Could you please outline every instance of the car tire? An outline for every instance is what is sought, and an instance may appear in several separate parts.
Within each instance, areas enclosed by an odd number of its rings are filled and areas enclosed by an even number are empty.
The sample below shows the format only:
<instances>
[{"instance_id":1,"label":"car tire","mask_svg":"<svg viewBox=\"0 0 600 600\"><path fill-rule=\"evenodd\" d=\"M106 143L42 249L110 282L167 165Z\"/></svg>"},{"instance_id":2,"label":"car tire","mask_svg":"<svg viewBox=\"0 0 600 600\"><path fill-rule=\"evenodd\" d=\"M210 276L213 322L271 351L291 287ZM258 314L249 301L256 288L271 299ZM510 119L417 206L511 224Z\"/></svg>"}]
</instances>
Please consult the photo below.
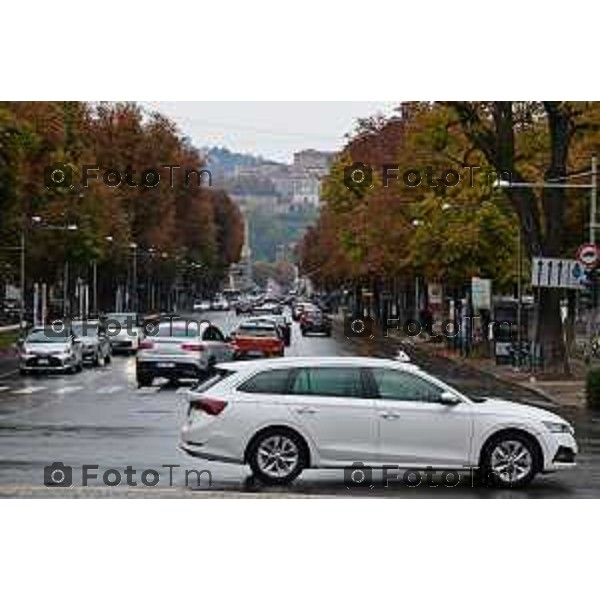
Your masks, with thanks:
<instances>
[{"instance_id":1,"label":"car tire","mask_svg":"<svg viewBox=\"0 0 600 600\"><path fill-rule=\"evenodd\" d=\"M146 374L137 373L136 375L136 379L138 387L138 388L145 387L151 387L153 382L153 378L152 375Z\"/></svg>"},{"instance_id":2,"label":"car tire","mask_svg":"<svg viewBox=\"0 0 600 600\"><path fill-rule=\"evenodd\" d=\"M26 369L22 368L19 368L19 375L22 376L26 376L28 374Z\"/></svg>"},{"instance_id":3,"label":"car tire","mask_svg":"<svg viewBox=\"0 0 600 600\"><path fill-rule=\"evenodd\" d=\"M485 444L482 454L480 466L480 482L484 484L488 483L498 488L520 488L529 484L541 469L541 462L540 449L529 435L516 431L511 431L498 434Z\"/></svg>"},{"instance_id":4,"label":"car tire","mask_svg":"<svg viewBox=\"0 0 600 600\"><path fill-rule=\"evenodd\" d=\"M298 477L302 471L308 464L308 452L304 440L297 434L291 430L284 428L272 428L259 433L252 441L248 449L247 456L249 465L255 477L264 484L273 485L285 485L290 483Z\"/></svg>"}]
</instances>

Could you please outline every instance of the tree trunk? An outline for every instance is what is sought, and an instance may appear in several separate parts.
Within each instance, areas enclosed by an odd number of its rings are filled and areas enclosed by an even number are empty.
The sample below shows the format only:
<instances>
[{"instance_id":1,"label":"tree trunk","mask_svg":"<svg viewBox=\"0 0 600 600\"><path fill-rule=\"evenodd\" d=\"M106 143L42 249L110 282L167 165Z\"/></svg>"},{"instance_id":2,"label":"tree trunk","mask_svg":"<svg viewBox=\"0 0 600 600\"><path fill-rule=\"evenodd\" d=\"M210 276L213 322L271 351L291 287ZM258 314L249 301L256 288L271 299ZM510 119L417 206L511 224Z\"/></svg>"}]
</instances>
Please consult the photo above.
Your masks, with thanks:
<instances>
[{"instance_id":1,"label":"tree trunk","mask_svg":"<svg viewBox=\"0 0 600 600\"><path fill-rule=\"evenodd\" d=\"M568 359L564 342L562 322L560 311L561 290L557 288L540 288L537 339L542 355L544 371L558 373L570 374Z\"/></svg>"}]
</instances>

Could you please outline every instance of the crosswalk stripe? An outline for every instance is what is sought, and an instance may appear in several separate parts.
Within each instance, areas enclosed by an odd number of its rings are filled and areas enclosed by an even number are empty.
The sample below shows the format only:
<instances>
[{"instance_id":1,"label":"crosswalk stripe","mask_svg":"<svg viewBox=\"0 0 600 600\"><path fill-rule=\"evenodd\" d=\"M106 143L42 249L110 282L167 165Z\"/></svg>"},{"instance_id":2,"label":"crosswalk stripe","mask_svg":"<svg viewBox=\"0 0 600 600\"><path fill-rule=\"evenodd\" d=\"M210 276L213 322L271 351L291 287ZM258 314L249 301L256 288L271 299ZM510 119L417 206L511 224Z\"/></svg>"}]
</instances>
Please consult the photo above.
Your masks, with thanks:
<instances>
[{"instance_id":1,"label":"crosswalk stripe","mask_svg":"<svg viewBox=\"0 0 600 600\"><path fill-rule=\"evenodd\" d=\"M60 395L73 393L80 390L84 389L83 386L65 386L54 391L55 394L59 394Z\"/></svg>"},{"instance_id":2,"label":"crosswalk stripe","mask_svg":"<svg viewBox=\"0 0 600 600\"><path fill-rule=\"evenodd\" d=\"M25 395L30 394L47 389L47 387L45 386L27 386L14 391L14 394Z\"/></svg>"}]
</instances>

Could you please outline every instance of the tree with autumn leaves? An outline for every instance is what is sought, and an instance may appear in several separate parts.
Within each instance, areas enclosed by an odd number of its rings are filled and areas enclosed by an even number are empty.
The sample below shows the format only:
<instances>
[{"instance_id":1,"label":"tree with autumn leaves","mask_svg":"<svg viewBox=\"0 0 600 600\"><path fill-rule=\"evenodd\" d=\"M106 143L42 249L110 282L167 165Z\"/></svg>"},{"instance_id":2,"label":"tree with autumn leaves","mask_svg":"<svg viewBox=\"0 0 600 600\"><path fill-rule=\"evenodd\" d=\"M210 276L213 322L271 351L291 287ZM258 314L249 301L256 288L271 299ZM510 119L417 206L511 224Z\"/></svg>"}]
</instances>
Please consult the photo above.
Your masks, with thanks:
<instances>
[{"instance_id":1,"label":"tree with autumn leaves","mask_svg":"<svg viewBox=\"0 0 600 600\"><path fill-rule=\"evenodd\" d=\"M97 264L104 305L110 307L116 284L126 280L131 261L131 248L134 243L139 249L139 281L159 275L166 288L177 279L215 289L230 264L238 259L243 242L243 220L238 208L224 192L198 185L194 175L186 182L184 175L186 170L198 172L204 168L203 158L170 120L157 113L149 113L135 103L25 102L2 102L0 109L0 247L16 247L23 227L28 237L27 252L27 283L38 281L56 284L61 280L64 261L69 260L73 277L90 280L90 264ZM73 170L73 187L46 187L44 179L44 168L55 163L64 163ZM132 178L136 185L105 186L101 180L105 169L115 169L123 173L127 167L137 174ZM69 232L30 228L33 215L50 224L75 223L78 230ZM0 249L5 277L16 278L18 261ZM85 165L97 165L100 181L91 181L86 188L79 183ZM160 184L154 187L141 185L140 176L146 169L156 169L161 175ZM169 171L161 165L174 165L172 186Z\"/></svg>"},{"instance_id":2,"label":"tree with autumn leaves","mask_svg":"<svg viewBox=\"0 0 600 600\"><path fill-rule=\"evenodd\" d=\"M318 225L308 232L301 247L301 266L319 285L338 285L350 281L369 282L383 277L411 281L416 275L445 284L448 289L462 290L473 276L492 277L497 292L511 292L516 281L519 228L525 255L524 273L532 256L574 256L577 246L587 239L585 220L587 197L579 191L562 188L495 188L487 172L510 173L513 182L565 181L571 175L589 171L590 156L599 150L600 109L597 103L561 102L450 102L446 103L403 103L394 118L362 121L323 185L323 209ZM540 315L537 335L548 370L568 370L560 310L562 291L545 287L539 291ZM400 164L400 171L433 169L437 176L451 168L462 176L457 186L422 184L412 187L394 179L384 186L382 166ZM344 167L360 161L375 168L372 188L348 189L343 182Z\"/></svg>"}]
</instances>

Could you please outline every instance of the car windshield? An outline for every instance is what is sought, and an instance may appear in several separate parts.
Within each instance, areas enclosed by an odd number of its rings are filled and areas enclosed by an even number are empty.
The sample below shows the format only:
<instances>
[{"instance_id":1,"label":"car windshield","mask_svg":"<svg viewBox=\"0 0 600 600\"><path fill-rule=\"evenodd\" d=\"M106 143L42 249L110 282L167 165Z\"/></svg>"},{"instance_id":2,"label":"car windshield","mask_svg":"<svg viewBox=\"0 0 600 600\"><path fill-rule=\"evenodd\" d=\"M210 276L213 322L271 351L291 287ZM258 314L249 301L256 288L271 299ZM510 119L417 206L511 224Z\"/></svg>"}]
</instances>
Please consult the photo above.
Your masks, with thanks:
<instances>
[{"instance_id":1,"label":"car windshield","mask_svg":"<svg viewBox=\"0 0 600 600\"><path fill-rule=\"evenodd\" d=\"M235 336L246 337L276 337L276 332L274 326L264 326L240 326L237 331Z\"/></svg>"},{"instance_id":2,"label":"car windshield","mask_svg":"<svg viewBox=\"0 0 600 600\"><path fill-rule=\"evenodd\" d=\"M129 322L133 325L137 325L137 315L134 313L111 313L106 315L106 319L109 320L118 322L122 326L126 326Z\"/></svg>"},{"instance_id":3,"label":"car windshield","mask_svg":"<svg viewBox=\"0 0 600 600\"><path fill-rule=\"evenodd\" d=\"M34 330L29 333L26 339L26 342L31 343L64 343L68 338L66 331L60 332L55 332L53 331L48 334L43 328L38 330Z\"/></svg>"},{"instance_id":4,"label":"car windshield","mask_svg":"<svg viewBox=\"0 0 600 600\"><path fill-rule=\"evenodd\" d=\"M73 334L77 336L87 336L92 337L97 335L98 328L97 324L87 323L72 323L71 327Z\"/></svg>"}]
</instances>

